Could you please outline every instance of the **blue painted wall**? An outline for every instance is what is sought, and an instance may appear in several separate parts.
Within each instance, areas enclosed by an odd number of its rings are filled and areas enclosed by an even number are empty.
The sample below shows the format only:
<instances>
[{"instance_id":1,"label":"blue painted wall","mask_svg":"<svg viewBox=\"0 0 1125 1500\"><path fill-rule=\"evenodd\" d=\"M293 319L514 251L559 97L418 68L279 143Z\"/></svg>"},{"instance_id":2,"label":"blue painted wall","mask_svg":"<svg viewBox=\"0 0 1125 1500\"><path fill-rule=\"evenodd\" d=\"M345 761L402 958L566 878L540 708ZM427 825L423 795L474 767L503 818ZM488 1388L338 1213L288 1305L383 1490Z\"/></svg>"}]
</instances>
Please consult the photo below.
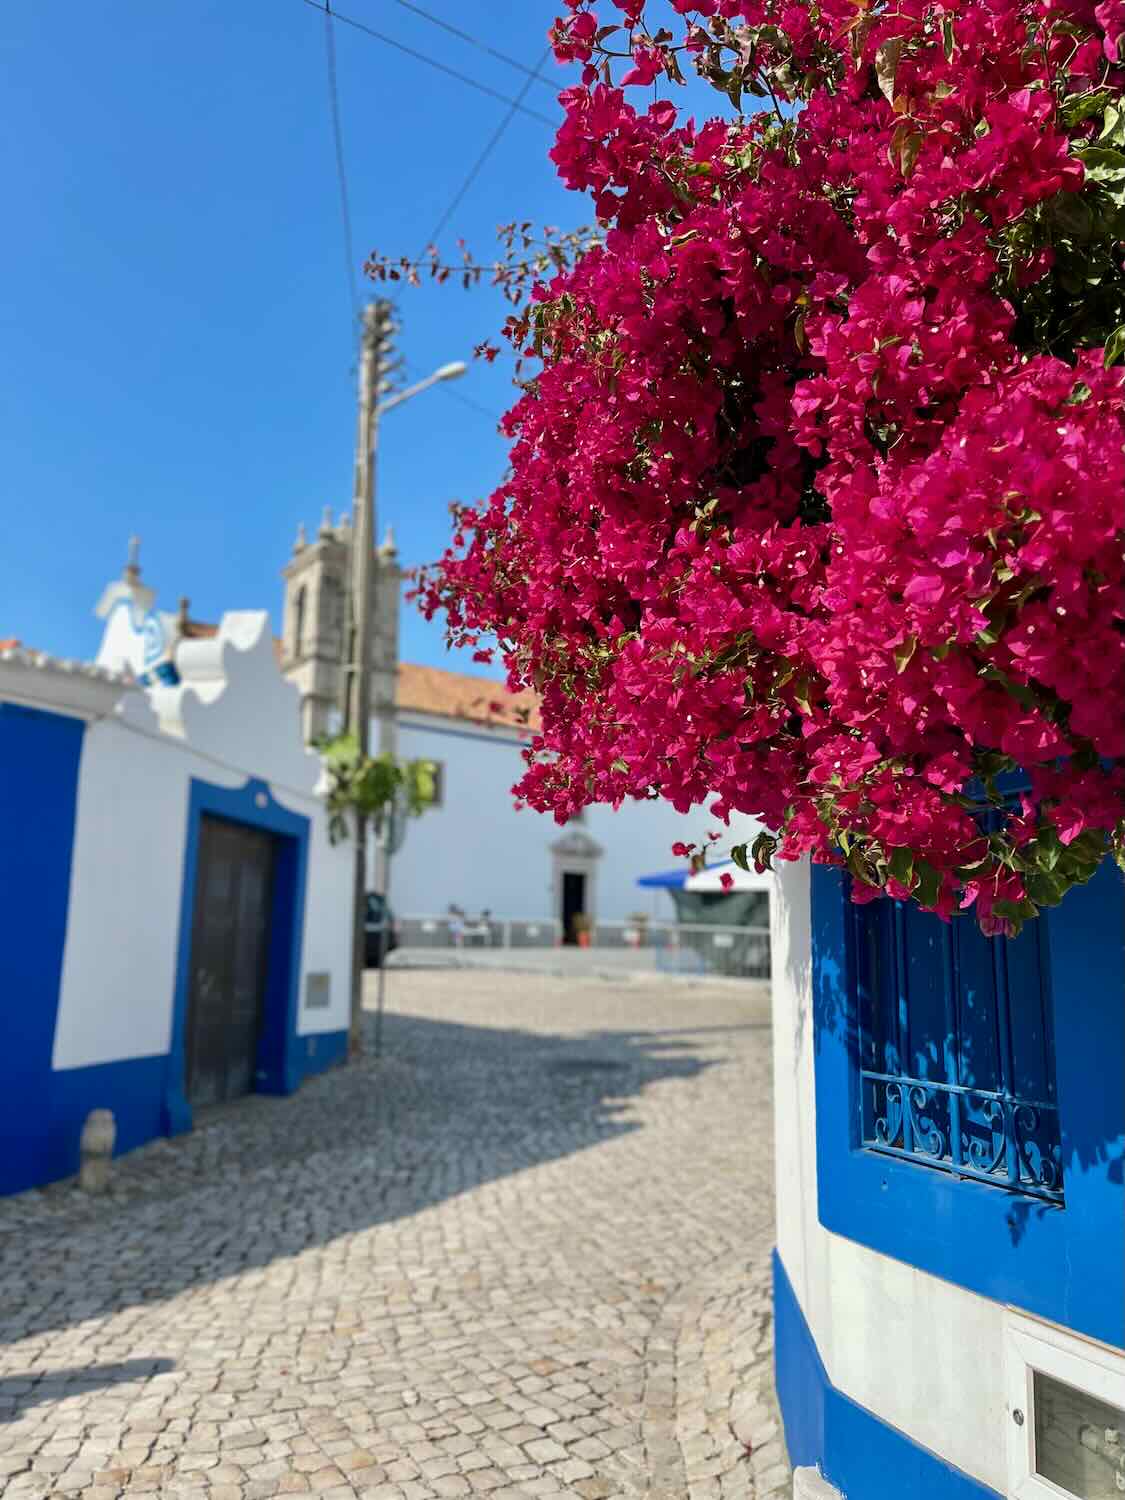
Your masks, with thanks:
<instances>
[{"instance_id":1,"label":"blue painted wall","mask_svg":"<svg viewBox=\"0 0 1125 1500\"><path fill-rule=\"evenodd\" d=\"M815 1467L850 1500L997 1500L997 1492L981 1484L918 1445L837 1390L829 1380L781 1260L774 1253L775 1375L790 1462L795 1466Z\"/></svg>"},{"instance_id":2,"label":"blue painted wall","mask_svg":"<svg viewBox=\"0 0 1125 1500\"><path fill-rule=\"evenodd\" d=\"M1117 867L1107 860L1089 885L1074 889L1049 916L1048 959L1054 1014L1056 1076L1066 1200L1062 1208L861 1148L856 1063L856 970L844 883L838 870L812 867L812 940L819 1218L826 1228L997 1301L1006 1302L1108 1343L1125 1348L1125 1187L1121 1162L1125 1145L1125 893Z\"/></svg>"},{"instance_id":3,"label":"blue painted wall","mask_svg":"<svg viewBox=\"0 0 1125 1500\"><path fill-rule=\"evenodd\" d=\"M259 780L233 791L192 780L185 813L188 818L172 1046L168 1054L60 1070L51 1068L64 951L84 724L79 719L0 704L0 1194L18 1192L78 1172L81 1128L92 1108L111 1108L117 1123L116 1153L126 1152L164 1133L190 1128L192 1114L183 1095L187 989L200 822L205 813L267 829L278 837L264 1023L259 1053L258 1090L290 1094L305 1078L346 1060L347 1030L305 1037L296 1036L309 836L309 820L280 807Z\"/></svg>"},{"instance_id":4,"label":"blue painted wall","mask_svg":"<svg viewBox=\"0 0 1125 1500\"><path fill-rule=\"evenodd\" d=\"M81 720L10 704L0 704L0 1193L12 1193L48 1180L54 1172L59 1142L53 1129L44 1129L44 1108L48 1098L67 918L78 779L84 731Z\"/></svg>"}]
</instances>

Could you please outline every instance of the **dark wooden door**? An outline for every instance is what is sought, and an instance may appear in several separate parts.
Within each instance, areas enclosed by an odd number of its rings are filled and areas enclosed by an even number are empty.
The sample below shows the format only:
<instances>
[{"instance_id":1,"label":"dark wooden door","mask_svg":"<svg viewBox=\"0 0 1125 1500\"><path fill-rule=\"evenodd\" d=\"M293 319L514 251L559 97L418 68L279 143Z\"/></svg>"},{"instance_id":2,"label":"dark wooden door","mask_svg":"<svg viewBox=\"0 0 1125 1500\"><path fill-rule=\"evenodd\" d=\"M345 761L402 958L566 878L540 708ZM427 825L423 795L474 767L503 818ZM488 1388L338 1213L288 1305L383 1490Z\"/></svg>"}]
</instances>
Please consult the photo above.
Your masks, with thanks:
<instances>
[{"instance_id":1,"label":"dark wooden door","mask_svg":"<svg viewBox=\"0 0 1125 1500\"><path fill-rule=\"evenodd\" d=\"M269 833L206 815L201 822L192 944L186 1051L186 1093L191 1103L201 1105L223 1101L253 1091L265 992L275 843Z\"/></svg>"},{"instance_id":2,"label":"dark wooden door","mask_svg":"<svg viewBox=\"0 0 1125 1500\"><path fill-rule=\"evenodd\" d=\"M585 897L586 875L575 872L564 872L562 879L562 919L564 943L573 944L578 941L578 932L574 922L576 917L585 915Z\"/></svg>"}]
</instances>

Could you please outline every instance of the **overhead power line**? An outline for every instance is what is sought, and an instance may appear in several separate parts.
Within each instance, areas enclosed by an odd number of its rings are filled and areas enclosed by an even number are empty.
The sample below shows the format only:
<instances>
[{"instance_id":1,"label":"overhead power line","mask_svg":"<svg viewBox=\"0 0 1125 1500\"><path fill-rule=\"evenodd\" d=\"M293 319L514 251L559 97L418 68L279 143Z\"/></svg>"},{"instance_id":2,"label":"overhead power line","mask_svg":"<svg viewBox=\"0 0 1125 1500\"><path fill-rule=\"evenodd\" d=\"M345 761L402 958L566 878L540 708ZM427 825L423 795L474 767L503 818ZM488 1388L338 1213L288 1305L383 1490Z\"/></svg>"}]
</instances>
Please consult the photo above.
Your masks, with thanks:
<instances>
[{"instance_id":1,"label":"overhead power line","mask_svg":"<svg viewBox=\"0 0 1125 1500\"><path fill-rule=\"evenodd\" d=\"M360 316L360 305L355 276L355 260L339 105L333 20L329 0L324 0L326 59L330 108L341 213L346 277L354 324L358 327Z\"/></svg>"},{"instance_id":2,"label":"overhead power line","mask_svg":"<svg viewBox=\"0 0 1125 1500\"><path fill-rule=\"evenodd\" d=\"M507 129L514 116L522 107L522 101L532 84L539 77L539 71L551 53L552 48L548 47L525 81L515 99L511 101L508 110L492 134L438 221L421 253L425 254L426 248L435 242L478 176Z\"/></svg>"},{"instance_id":3,"label":"overhead power line","mask_svg":"<svg viewBox=\"0 0 1125 1500\"><path fill-rule=\"evenodd\" d=\"M537 110L511 98L472 77L453 68L361 22L338 11L330 10L326 0L304 0L304 3L321 12L330 14L335 20L350 26L368 36L390 46L486 95L510 106L552 128L556 123L551 118Z\"/></svg>"},{"instance_id":4,"label":"overhead power line","mask_svg":"<svg viewBox=\"0 0 1125 1500\"><path fill-rule=\"evenodd\" d=\"M534 77L536 81L549 88L554 88L551 80L537 74L525 64L494 48L479 38L455 26L441 17L435 15L409 0L393 0L402 8L414 13L450 34L475 47L520 72Z\"/></svg>"},{"instance_id":5,"label":"overhead power line","mask_svg":"<svg viewBox=\"0 0 1125 1500\"><path fill-rule=\"evenodd\" d=\"M525 64L496 49L475 36L453 25L444 19L435 15L409 0L394 0L399 6L420 16L436 26L466 42L520 72L531 76L545 87L553 87L550 80L540 75Z\"/></svg>"}]
</instances>

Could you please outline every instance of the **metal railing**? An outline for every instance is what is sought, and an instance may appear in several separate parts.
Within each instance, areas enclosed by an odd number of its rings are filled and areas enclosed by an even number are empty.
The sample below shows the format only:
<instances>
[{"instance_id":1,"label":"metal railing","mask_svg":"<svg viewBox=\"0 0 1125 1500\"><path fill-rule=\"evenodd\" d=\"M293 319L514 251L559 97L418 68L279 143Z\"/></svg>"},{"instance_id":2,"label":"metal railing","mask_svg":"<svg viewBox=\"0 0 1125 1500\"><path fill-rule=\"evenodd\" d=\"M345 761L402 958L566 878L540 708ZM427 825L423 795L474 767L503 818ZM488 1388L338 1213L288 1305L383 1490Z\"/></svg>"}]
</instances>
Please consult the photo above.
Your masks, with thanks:
<instances>
[{"instance_id":1,"label":"metal railing","mask_svg":"<svg viewBox=\"0 0 1125 1500\"><path fill-rule=\"evenodd\" d=\"M632 951L646 965L665 972L692 973L768 979L770 970L770 940L768 927L728 926L633 920L593 923L580 947L623 957ZM555 918L523 919L491 916L475 919L431 915L410 915L397 918L399 946L409 949L453 951L550 949L562 946L562 924Z\"/></svg>"}]
</instances>

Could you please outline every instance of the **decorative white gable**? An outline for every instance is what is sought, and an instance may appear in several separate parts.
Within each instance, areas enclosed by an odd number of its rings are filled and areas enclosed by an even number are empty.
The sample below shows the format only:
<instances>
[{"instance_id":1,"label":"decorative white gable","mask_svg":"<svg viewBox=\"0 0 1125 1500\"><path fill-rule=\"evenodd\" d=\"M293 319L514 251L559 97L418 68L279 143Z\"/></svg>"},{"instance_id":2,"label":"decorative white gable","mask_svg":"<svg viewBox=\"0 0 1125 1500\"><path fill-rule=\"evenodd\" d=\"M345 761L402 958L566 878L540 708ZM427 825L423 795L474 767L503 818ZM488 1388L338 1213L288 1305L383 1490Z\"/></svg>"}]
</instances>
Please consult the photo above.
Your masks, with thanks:
<instances>
[{"instance_id":1,"label":"decorative white gable","mask_svg":"<svg viewBox=\"0 0 1125 1500\"><path fill-rule=\"evenodd\" d=\"M298 689L281 675L276 660L267 611L234 611L224 614L216 635L207 639L184 639L175 646L174 663L178 680L173 686L159 681L147 693L162 730L186 741L192 749L282 786L311 794L320 780L321 764L316 752L306 749L301 731Z\"/></svg>"}]
</instances>

